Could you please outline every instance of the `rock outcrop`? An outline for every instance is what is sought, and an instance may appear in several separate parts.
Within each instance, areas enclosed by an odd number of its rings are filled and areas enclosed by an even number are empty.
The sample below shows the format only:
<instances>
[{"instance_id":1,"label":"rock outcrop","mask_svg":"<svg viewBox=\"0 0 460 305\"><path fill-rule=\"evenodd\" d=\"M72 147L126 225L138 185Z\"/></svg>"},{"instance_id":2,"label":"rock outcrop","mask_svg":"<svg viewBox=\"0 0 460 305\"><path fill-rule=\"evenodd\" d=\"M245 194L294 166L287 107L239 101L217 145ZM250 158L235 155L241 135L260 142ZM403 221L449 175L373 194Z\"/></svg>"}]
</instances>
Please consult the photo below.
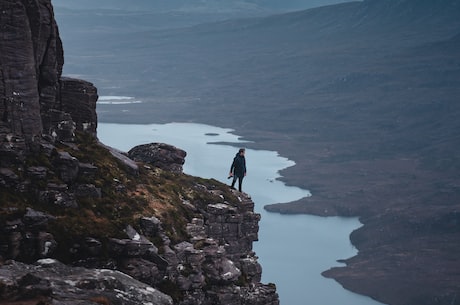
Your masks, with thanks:
<instances>
[{"instance_id":1,"label":"rock outcrop","mask_svg":"<svg viewBox=\"0 0 460 305\"><path fill-rule=\"evenodd\" d=\"M182 173L186 152L169 145L157 143L139 146L126 153L105 146L97 140L96 89L91 83L81 80L61 77L63 62L63 51L50 0L1 0L0 5L0 68L0 300L7 302L20 302L34 304L159 304L204 305L279 305L275 284L260 284L262 269L252 248L252 243L257 240L260 215L254 212L254 204L249 197L217 182L188 176Z\"/></svg>"},{"instance_id":2,"label":"rock outcrop","mask_svg":"<svg viewBox=\"0 0 460 305\"><path fill-rule=\"evenodd\" d=\"M0 282L2 286L0 296L1 300L11 300L14 296L31 302L27 304L64 304L68 305L87 304L103 304L126 305L151 304L166 305L172 305L173 301L170 297L149 286L138 281L120 272L104 269L91 269L70 267L51 259L43 259L30 266L19 262L10 262L0 268Z\"/></svg>"},{"instance_id":3,"label":"rock outcrop","mask_svg":"<svg viewBox=\"0 0 460 305\"><path fill-rule=\"evenodd\" d=\"M94 136L96 136L97 125L96 102L98 97L96 89L92 83L82 80L65 77L60 77L60 95L61 103L60 108L63 112L72 114L72 119L75 123L76 130L80 130L89 133Z\"/></svg>"},{"instance_id":4,"label":"rock outcrop","mask_svg":"<svg viewBox=\"0 0 460 305\"><path fill-rule=\"evenodd\" d=\"M79 300L89 300L100 293L101 286L64 285L66 278L58 280L59 269L66 269L65 274L77 282L84 283L87 276L97 274L96 278L101 279L104 273L96 270L82 272L80 268L65 267L59 263L51 263L52 271L34 262L38 259L58 257L71 259L72 264L90 268L118 270L152 287L157 287L164 292L173 295L177 304L228 304L275 305L279 304L276 288L273 284L265 285L260 283L262 269L252 248L252 244L258 237L260 215L253 212L254 204L246 195L235 192L237 203L226 202L223 190L208 189L205 185L196 184L199 193L209 194L215 200L211 203L199 201L191 202L186 200L180 203L194 215L184 227L188 237L180 241L172 242L160 219L154 216L142 216L124 229L125 238L110 237L106 240L88 235L79 240L69 240L64 242L72 244L70 248L61 247L62 241L57 241L52 226L57 217L28 207L23 215L17 218L12 215L1 226L0 259L26 262L32 266L10 261L0 268L0 286L6 288L0 291L5 299L12 300L24 299L23 290L28 289L27 298L36 299L44 296L49 300L56 295L55 288L62 298L74 298L74 288L86 289ZM33 283L23 284L26 276L34 279ZM111 279L101 281L115 281L110 271L105 272ZM116 304L111 295L101 294ZM78 205L65 207L79 210ZM110 285L119 285L118 281ZM118 288L126 293L130 291ZM157 245L151 242L157 240Z\"/></svg>"},{"instance_id":5,"label":"rock outcrop","mask_svg":"<svg viewBox=\"0 0 460 305\"><path fill-rule=\"evenodd\" d=\"M140 145L133 148L128 152L128 156L135 161L147 163L151 164L162 169L178 173L182 172L182 167L185 162L186 152L171 145L166 144L162 143L152 143L150 144Z\"/></svg>"},{"instance_id":6,"label":"rock outcrop","mask_svg":"<svg viewBox=\"0 0 460 305\"><path fill-rule=\"evenodd\" d=\"M95 134L97 123L95 108L97 97L96 88L90 83L61 77L64 61L62 44L54 17L53 8L50 1L33 1L5 0L0 3L0 27L2 34L2 40L0 46L0 62L1 66L0 81L0 94L1 98L0 109L0 137L11 133L16 137L21 137L27 144L25 148L29 149L33 147L32 143L36 142L43 134L52 136L56 140L72 138L75 129L86 130Z\"/></svg>"}]
</instances>

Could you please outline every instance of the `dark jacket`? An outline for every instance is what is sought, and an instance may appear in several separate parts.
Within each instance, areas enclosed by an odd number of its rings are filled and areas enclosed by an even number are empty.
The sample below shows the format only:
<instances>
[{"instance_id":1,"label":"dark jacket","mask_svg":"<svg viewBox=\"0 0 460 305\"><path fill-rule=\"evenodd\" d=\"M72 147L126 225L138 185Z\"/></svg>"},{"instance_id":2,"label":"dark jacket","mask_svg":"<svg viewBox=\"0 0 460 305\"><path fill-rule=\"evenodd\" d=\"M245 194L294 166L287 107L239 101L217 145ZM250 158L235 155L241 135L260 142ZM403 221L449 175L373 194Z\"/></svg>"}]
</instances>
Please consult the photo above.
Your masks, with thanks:
<instances>
[{"instance_id":1,"label":"dark jacket","mask_svg":"<svg viewBox=\"0 0 460 305\"><path fill-rule=\"evenodd\" d=\"M230 172L232 172L235 176L240 177L244 177L244 176L246 172L246 166L245 157L237 153L233 160L233 162L231 166Z\"/></svg>"}]
</instances>

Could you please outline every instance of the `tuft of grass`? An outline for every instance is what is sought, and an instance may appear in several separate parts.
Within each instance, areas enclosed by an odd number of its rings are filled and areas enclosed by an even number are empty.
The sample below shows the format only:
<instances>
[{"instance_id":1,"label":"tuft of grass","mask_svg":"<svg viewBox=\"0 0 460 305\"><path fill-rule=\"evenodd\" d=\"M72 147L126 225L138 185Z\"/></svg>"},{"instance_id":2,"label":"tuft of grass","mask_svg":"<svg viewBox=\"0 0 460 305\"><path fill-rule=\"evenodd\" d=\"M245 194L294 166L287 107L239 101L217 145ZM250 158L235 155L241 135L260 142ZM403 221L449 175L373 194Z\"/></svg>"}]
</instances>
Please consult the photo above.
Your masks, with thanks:
<instances>
[{"instance_id":1,"label":"tuft of grass","mask_svg":"<svg viewBox=\"0 0 460 305\"><path fill-rule=\"evenodd\" d=\"M246 275L244 274L242 274L242 276L241 274L235 284L236 285L242 287L247 287L249 285L249 281Z\"/></svg>"},{"instance_id":2,"label":"tuft of grass","mask_svg":"<svg viewBox=\"0 0 460 305\"><path fill-rule=\"evenodd\" d=\"M94 297L90 298L90 301L98 304L107 305L112 305L112 304L108 298L104 296L96 296L98 297Z\"/></svg>"}]
</instances>

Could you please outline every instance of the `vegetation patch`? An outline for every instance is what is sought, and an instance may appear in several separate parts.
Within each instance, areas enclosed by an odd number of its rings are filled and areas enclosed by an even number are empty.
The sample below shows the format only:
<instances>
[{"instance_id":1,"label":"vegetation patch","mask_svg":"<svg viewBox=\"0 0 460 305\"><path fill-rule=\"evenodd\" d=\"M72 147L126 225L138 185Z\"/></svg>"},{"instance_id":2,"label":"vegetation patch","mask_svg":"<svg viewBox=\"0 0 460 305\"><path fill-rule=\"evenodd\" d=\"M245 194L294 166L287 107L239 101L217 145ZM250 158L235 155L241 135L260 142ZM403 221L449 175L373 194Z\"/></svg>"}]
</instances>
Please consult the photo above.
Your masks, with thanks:
<instances>
[{"instance_id":1,"label":"vegetation patch","mask_svg":"<svg viewBox=\"0 0 460 305\"><path fill-rule=\"evenodd\" d=\"M215 180L199 178L183 174L179 174L140 164L138 173L131 172L92 136L84 133L77 133L76 143L56 143L56 149L60 152L67 152L81 163L87 163L95 167L95 174L78 175L75 181L68 183L62 181L53 165L53 154L50 158L43 153L35 154L28 156L24 166L38 166L46 168L48 175L38 183L32 181L28 191L23 192L2 188L0 194L1 206L0 213L0 222L5 224L8 220L21 219L28 207L47 213L55 218L49 222L48 230L54 237L58 244L56 251L57 258L65 262L73 259L69 255L69 250L89 237L102 241L104 248L109 238L126 238L124 230L129 225L139 230L139 218L154 216L161 220L163 228L173 243L187 239L186 225L203 209L209 204L224 201L234 204L239 203L227 186ZM101 191L101 198L89 197L76 198L77 207L67 207L40 200L38 194L45 191L50 183L54 185L63 185L70 194L77 185L92 184ZM151 240L155 245L160 246L161 239Z\"/></svg>"}]
</instances>

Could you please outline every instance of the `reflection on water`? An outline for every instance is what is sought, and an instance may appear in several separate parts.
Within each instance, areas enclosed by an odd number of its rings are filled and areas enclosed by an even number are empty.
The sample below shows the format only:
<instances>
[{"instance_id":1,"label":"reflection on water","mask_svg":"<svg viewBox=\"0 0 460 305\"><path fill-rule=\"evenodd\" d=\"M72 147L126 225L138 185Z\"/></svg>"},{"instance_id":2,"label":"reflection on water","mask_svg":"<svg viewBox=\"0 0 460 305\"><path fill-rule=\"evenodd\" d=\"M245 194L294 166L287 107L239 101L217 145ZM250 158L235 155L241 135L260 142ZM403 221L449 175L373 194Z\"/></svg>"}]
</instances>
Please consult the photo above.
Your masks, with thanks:
<instances>
[{"instance_id":1,"label":"reflection on water","mask_svg":"<svg viewBox=\"0 0 460 305\"><path fill-rule=\"evenodd\" d=\"M243 191L250 194L255 203L255 210L262 215L259 234L259 241L255 243L254 247L263 268L263 282L276 283L282 305L373 305L380 304L367 297L352 293L344 289L335 281L321 276L321 272L333 266L338 266L337 259L344 259L355 255L356 251L349 241L349 234L361 225L356 218L322 217L303 215L282 215L266 212L262 207L267 204L289 202L311 195L309 191L294 187L287 186L278 180L280 170L295 165L293 161L287 159L272 151L246 149L247 175L243 182ZM206 178L212 178L228 184L227 176L233 159L239 147L214 143L229 143L244 146L244 142L229 129L200 124L181 123L138 125L110 124L100 123L98 129L98 137L104 143L126 152L136 145L155 142L164 142L185 150L187 154L184 170L185 173Z\"/></svg>"},{"instance_id":2,"label":"reflection on water","mask_svg":"<svg viewBox=\"0 0 460 305\"><path fill-rule=\"evenodd\" d=\"M134 104L138 104L143 102L139 100L134 100L134 97L120 96L99 96L97 102L100 106L102 104L115 105Z\"/></svg>"}]
</instances>

